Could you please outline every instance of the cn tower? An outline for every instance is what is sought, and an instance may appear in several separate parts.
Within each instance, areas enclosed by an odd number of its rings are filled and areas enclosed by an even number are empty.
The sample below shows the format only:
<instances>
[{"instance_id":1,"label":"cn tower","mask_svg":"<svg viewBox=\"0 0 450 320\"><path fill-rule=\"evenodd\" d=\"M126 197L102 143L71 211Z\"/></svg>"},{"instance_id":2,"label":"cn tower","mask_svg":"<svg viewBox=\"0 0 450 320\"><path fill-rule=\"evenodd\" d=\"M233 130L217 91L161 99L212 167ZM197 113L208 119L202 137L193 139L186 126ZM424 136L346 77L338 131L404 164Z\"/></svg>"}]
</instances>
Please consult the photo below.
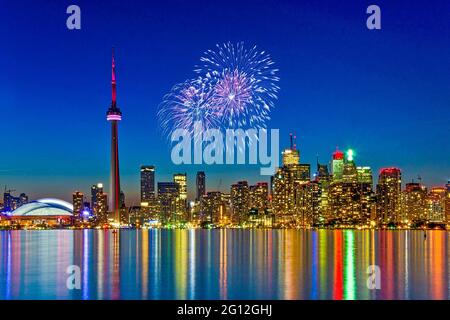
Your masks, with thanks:
<instances>
[{"instance_id":1,"label":"cn tower","mask_svg":"<svg viewBox=\"0 0 450 320\"><path fill-rule=\"evenodd\" d=\"M107 113L107 121L111 121L111 156L110 179L110 199L109 203L110 207L111 217L114 223L120 223L120 186L119 163L118 140L118 123L122 118L122 114L116 103L116 80L115 71L114 48L112 54L112 77L111 81L112 89L112 101Z\"/></svg>"}]
</instances>

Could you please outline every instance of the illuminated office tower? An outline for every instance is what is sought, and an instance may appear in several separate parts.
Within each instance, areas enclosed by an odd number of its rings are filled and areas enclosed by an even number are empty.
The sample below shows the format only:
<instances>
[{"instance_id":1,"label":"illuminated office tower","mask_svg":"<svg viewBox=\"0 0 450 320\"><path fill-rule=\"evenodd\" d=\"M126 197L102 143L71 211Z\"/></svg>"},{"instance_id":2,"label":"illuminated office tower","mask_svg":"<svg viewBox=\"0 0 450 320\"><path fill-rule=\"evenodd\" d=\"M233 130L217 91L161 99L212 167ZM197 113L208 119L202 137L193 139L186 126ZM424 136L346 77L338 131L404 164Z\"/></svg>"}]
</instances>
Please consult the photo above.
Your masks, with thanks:
<instances>
[{"instance_id":1,"label":"illuminated office tower","mask_svg":"<svg viewBox=\"0 0 450 320\"><path fill-rule=\"evenodd\" d=\"M338 182L342 180L343 171L344 167L344 153L336 148L336 150L333 154L332 161L332 170L333 180L334 182Z\"/></svg>"},{"instance_id":2,"label":"illuminated office tower","mask_svg":"<svg viewBox=\"0 0 450 320\"><path fill-rule=\"evenodd\" d=\"M315 181L318 182L320 190L319 213L319 215L316 221L317 224L322 224L326 223L329 217L329 213L328 194L332 176L329 173L327 164L319 164L317 161L317 173L315 177Z\"/></svg>"},{"instance_id":3,"label":"illuminated office tower","mask_svg":"<svg viewBox=\"0 0 450 320\"><path fill-rule=\"evenodd\" d=\"M203 196L204 218L204 222L205 221L211 222L215 224L219 224L221 221L221 212L222 196L221 192L217 191L211 191L206 193L207 194Z\"/></svg>"},{"instance_id":4,"label":"illuminated office tower","mask_svg":"<svg viewBox=\"0 0 450 320\"><path fill-rule=\"evenodd\" d=\"M221 207L219 211L220 223L223 225L227 225L231 223L232 221L231 197L231 194L227 193L221 193Z\"/></svg>"},{"instance_id":5,"label":"illuminated office tower","mask_svg":"<svg viewBox=\"0 0 450 320\"><path fill-rule=\"evenodd\" d=\"M99 184L93 185L91 187L91 205L92 211L94 215L97 215L98 207L98 195L102 193L103 193L103 184L101 183L97 183Z\"/></svg>"},{"instance_id":6,"label":"illuminated office tower","mask_svg":"<svg viewBox=\"0 0 450 320\"><path fill-rule=\"evenodd\" d=\"M279 216L283 215L294 214L294 202L293 187L289 182L289 172L285 167L281 167L276 170L275 175L271 179L272 201L272 210L275 215Z\"/></svg>"},{"instance_id":7,"label":"illuminated office tower","mask_svg":"<svg viewBox=\"0 0 450 320\"><path fill-rule=\"evenodd\" d=\"M186 173L178 173L173 175L173 182L178 183L179 185L179 198L183 200L186 200L187 198L187 177Z\"/></svg>"},{"instance_id":8,"label":"illuminated office tower","mask_svg":"<svg viewBox=\"0 0 450 320\"><path fill-rule=\"evenodd\" d=\"M266 182L260 182L255 185L250 186L249 189L249 195L250 199L249 206L250 210L252 210L258 215L264 215L266 212L268 208L268 183Z\"/></svg>"},{"instance_id":9,"label":"illuminated office tower","mask_svg":"<svg viewBox=\"0 0 450 320\"><path fill-rule=\"evenodd\" d=\"M240 224L246 222L248 217L249 209L249 189L247 181L240 181L231 186L231 191L230 195L231 205L233 215L233 219L236 223Z\"/></svg>"},{"instance_id":10,"label":"illuminated office tower","mask_svg":"<svg viewBox=\"0 0 450 320\"><path fill-rule=\"evenodd\" d=\"M128 211L126 205L125 199L125 195L123 191L120 191L119 201L120 211L119 209L120 217L120 223L124 224L128 224L129 222L129 218Z\"/></svg>"},{"instance_id":11,"label":"illuminated office tower","mask_svg":"<svg viewBox=\"0 0 450 320\"><path fill-rule=\"evenodd\" d=\"M319 182L315 181L311 181L307 183L302 183L299 181L295 182L294 192L295 196L294 196L296 215L296 221L297 225L304 227L311 227L319 222L319 214L321 194L321 190Z\"/></svg>"},{"instance_id":12,"label":"illuminated office tower","mask_svg":"<svg viewBox=\"0 0 450 320\"><path fill-rule=\"evenodd\" d=\"M427 218L426 203L427 189L419 183L407 183L404 191L402 191L402 219L403 223L408 224L417 225L426 222Z\"/></svg>"},{"instance_id":13,"label":"illuminated office tower","mask_svg":"<svg viewBox=\"0 0 450 320\"><path fill-rule=\"evenodd\" d=\"M98 221L102 223L106 223L108 220L108 209L107 194L102 191L97 193L96 208L96 217Z\"/></svg>"},{"instance_id":14,"label":"illuminated office tower","mask_svg":"<svg viewBox=\"0 0 450 320\"><path fill-rule=\"evenodd\" d=\"M344 160L344 164L342 172L342 177L341 181L347 183L351 183L358 182L358 174L356 166L354 160L354 153L352 149L348 149L346 155L346 159Z\"/></svg>"},{"instance_id":15,"label":"illuminated office tower","mask_svg":"<svg viewBox=\"0 0 450 320\"><path fill-rule=\"evenodd\" d=\"M82 192L76 191L73 194L73 215L75 219L79 219L81 217L84 206L84 196Z\"/></svg>"},{"instance_id":16,"label":"illuminated office tower","mask_svg":"<svg viewBox=\"0 0 450 320\"><path fill-rule=\"evenodd\" d=\"M359 188L359 197L360 201L361 215L360 220L361 224L370 225L370 221L376 219L376 199L373 188L373 176L371 168L367 166L362 167L357 167L357 180Z\"/></svg>"},{"instance_id":17,"label":"illuminated office tower","mask_svg":"<svg viewBox=\"0 0 450 320\"><path fill-rule=\"evenodd\" d=\"M296 148L292 135L290 135L291 140L290 149L284 150L282 155L283 159L283 166L277 169L274 176L271 179L272 201L272 211L276 218L278 224L291 224L296 222L298 215L296 196L296 190L299 186L310 182L310 164L300 164L300 159L299 152Z\"/></svg>"},{"instance_id":18,"label":"illuminated office tower","mask_svg":"<svg viewBox=\"0 0 450 320\"><path fill-rule=\"evenodd\" d=\"M203 195L205 195L206 191L206 183L205 172L202 171L198 171L196 177L196 201L200 201L201 200Z\"/></svg>"},{"instance_id":19,"label":"illuminated office tower","mask_svg":"<svg viewBox=\"0 0 450 320\"><path fill-rule=\"evenodd\" d=\"M186 216L187 204L187 177L186 173L178 173L173 175L173 182L179 185L179 193L177 199L177 215L179 216L179 220L186 220L187 214Z\"/></svg>"},{"instance_id":20,"label":"illuminated office tower","mask_svg":"<svg viewBox=\"0 0 450 320\"><path fill-rule=\"evenodd\" d=\"M154 200L155 196L155 167L151 165L144 165L140 167L140 196L141 206L148 206L150 202Z\"/></svg>"},{"instance_id":21,"label":"illuminated office tower","mask_svg":"<svg viewBox=\"0 0 450 320\"><path fill-rule=\"evenodd\" d=\"M158 199L160 207L160 221L165 224L166 223L174 223L179 222L181 218L177 211L177 207L179 196L179 184L174 182L158 182Z\"/></svg>"},{"instance_id":22,"label":"illuminated office tower","mask_svg":"<svg viewBox=\"0 0 450 320\"><path fill-rule=\"evenodd\" d=\"M445 221L449 226L450 224L450 182L449 180L445 187L446 188L445 203Z\"/></svg>"},{"instance_id":23,"label":"illuminated office tower","mask_svg":"<svg viewBox=\"0 0 450 320\"><path fill-rule=\"evenodd\" d=\"M376 191L377 199L377 223L383 225L396 224L401 222L401 173L400 169L393 167L389 168L384 168L380 170Z\"/></svg>"},{"instance_id":24,"label":"illuminated office tower","mask_svg":"<svg viewBox=\"0 0 450 320\"><path fill-rule=\"evenodd\" d=\"M118 123L122 118L122 114L116 102L116 85L115 66L114 53L113 51L112 60L112 77L111 81L112 89L112 101L107 113L107 121L111 122L111 151L110 174L110 203L111 217L114 223L120 223L120 211L121 207L120 202L120 194L121 190L120 185L119 162L118 137Z\"/></svg>"},{"instance_id":25,"label":"illuminated office tower","mask_svg":"<svg viewBox=\"0 0 450 320\"><path fill-rule=\"evenodd\" d=\"M142 165L140 168L140 209L138 215L139 219L156 219L159 211L159 206L155 191L155 166L151 165Z\"/></svg>"},{"instance_id":26,"label":"illuminated office tower","mask_svg":"<svg viewBox=\"0 0 450 320\"><path fill-rule=\"evenodd\" d=\"M294 141L297 138L291 134L290 135L290 147L289 149L285 149L282 153L282 165L285 166L295 165L300 163L300 157L299 150L297 150L296 145Z\"/></svg>"},{"instance_id":27,"label":"illuminated office tower","mask_svg":"<svg viewBox=\"0 0 450 320\"><path fill-rule=\"evenodd\" d=\"M446 187L433 187L427 197L427 205L428 221L431 222L441 223L445 221L445 213L446 191Z\"/></svg>"}]
</instances>

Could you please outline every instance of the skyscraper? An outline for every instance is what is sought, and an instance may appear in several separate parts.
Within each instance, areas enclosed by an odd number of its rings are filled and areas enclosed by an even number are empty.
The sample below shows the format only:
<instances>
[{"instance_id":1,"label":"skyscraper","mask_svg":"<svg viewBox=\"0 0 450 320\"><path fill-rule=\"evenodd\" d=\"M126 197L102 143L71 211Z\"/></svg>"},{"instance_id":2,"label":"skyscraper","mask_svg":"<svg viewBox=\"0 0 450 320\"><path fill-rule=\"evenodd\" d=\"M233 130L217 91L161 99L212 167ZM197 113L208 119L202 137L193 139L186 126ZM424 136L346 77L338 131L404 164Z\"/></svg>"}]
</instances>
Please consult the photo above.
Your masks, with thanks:
<instances>
[{"instance_id":1,"label":"skyscraper","mask_svg":"<svg viewBox=\"0 0 450 320\"><path fill-rule=\"evenodd\" d=\"M393 167L389 168L384 168L380 170L376 191L377 197L377 223L385 225L394 223L395 224L400 222L401 216L400 203L401 205L401 173L400 169Z\"/></svg>"},{"instance_id":2,"label":"skyscraper","mask_svg":"<svg viewBox=\"0 0 450 320\"><path fill-rule=\"evenodd\" d=\"M445 210L446 220L447 224L450 224L450 181L448 181L448 183L446 185L446 193Z\"/></svg>"},{"instance_id":3,"label":"skyscraper","mask_svg":"<svg viewBox=\"0 0 450 320\"><path fill-rule=\"evenodd\" d=\"M116 102L116 82L115 69L114 50L112 56L112 78L111 82L112 88L112 100L111 105L107 112L107 121L111 121L111 156L110 179L110 207L112 218L115 223L120 223L120 190L119 158L118 141L118 123L122 118L122 114Z\"/></svg>"},{"instance_id":4,"label":"skyscraper","mask_svg":"<svg viewBox=\"0 0 450 320\"><path fill-rule=\"evenodd\" d=\"M286 224L296 223L299 211L297 204L301 201L296 201L295 197L300 195L299 191L302 185L308 184L310 181L310 164L300 164L300 154L293 142L292 135L290 135L290 148L283 151L282 156L283 167L277 169L275 174L271 180L272 198L272 210L276 217L277 223Z\"/></svg>"},{"instance_id":5,"label":"skyscraper","mask_svg":"<svg viewBox=\"0 0 450 320\"><path fill-rule=\"evenodd\" d=\"M177 199L177 214L180 219L181 220L186 219L187 201L187 177L186 173L178 173L173 175L173 182L179 185L179 193Z\"/></svg>"},{"instance_id":6,"label":"skyscraper","mask_svg":"<svg viewBox=\"0 0 450 320\"><path fill-rule=\"evenodd\" d=\"M162 223L177 222L180 220L177 214L177 200L179 196L179 184L174 182L158 182L157 186L158 188L158 198L160 206L160 220Z\"/></svg>"},{"instance_id":7,"label":"skyscraper","mask_svg":"<svg viewBox=\"0 0 450 320\"><path fill-rule=\"evenodd\" d=\"M205 176L205 172L201 171L198 171L196 177L196 201L201 201L203 195L205 195L206 191Z\"/></svg>"},{"instance_id":8,"label":"skyscraper","mask_svg":"<svg viewBox=\"0 0 450 320\"><path fill-rule=\"evenodd\" d=\"M219 191L209 191L211 192L207 192L207 194L203 196L204 216L204 221L212 222L217 224L221 222L221 214L223 210L221 212L222 198L222 193Z\"/></svg>"},{"instance_id":9,"label":"skyscraper","mask_svg":"<svg viewBox=\"0 0 450 320\"><path fill-rule=\"evenodd\" d=\"M332 166L333 182L338 182L342 180L343 171L344 167L344 153L337 148L336 147L336 151L333 154L332 162Z\"/></svg>"},{"instance_id":10,"label":"skyscraper","mask_svg":"<svg viewBox=\"0 0 450 320\"><path fill-rule=\"evenodd\" d=\"M290 134L290 147L282 152L282 164L283 166L287 166L299 164L300 160L300 154L298 149L297 151L296 145L293 141L297 138L291 134L293 133Z\"/></svg>"},{"instance_id":11,"label":"skyscraper","mask_svg":"<svg viewBox=\"0 0 450 320\"><path fill-rule=\"evenodd\" d=\"M94 215L98 214L97 213L98 205L98 195L102 193L103 193L103 184L101 183L96 184L98 185L92 185L91 188L91 207L93 211Z\"/></svg>"},{"instance_id":12,"label":"skyscraper","mask_svg":"<svg viewBox=\"0 0 450 320\"><path fill-rule=\"evenodd\" d=\"M106 223L108 219L108 215L107 194L100 190L97 194L97 199L95 212L96 218L99 222L104 223Z\"/></svg>"},{"instance_id":13,"label":"skyscraper","mask_svg":"<svg viewBox=\"0 0 450 320\"><path fill-rule=\"evenodd\" d=\"M247 181L239 181L239 182L231 186L231 205L233 213L233 220L237 223L241 224L247 220L249 209L249 187Z\"/></svg>"},{"instance_id":14,"label":"skyscraper","mask_svg":"<svg viewBox=\"0 0 450 320\"><path fill-rule=\"evenodd\" d=\"M78 191L75 191L73 194L73 215L75 219L79 219L81 217L83 209L84 209L84 205L83 201L84 197L83 193Z\"/></svg>"},{"instance_id":15,"label":"skyscraper","mask_svg":"<svg viewBox=\"0 0 450 320\"><path fill-rule=\"evenodd\" d=\"M263 215L265 214L267 209L268 209L268 183L266 182L259 182L255 185L253 185L249 187L250 202L249 208L256 211L258 215Z\"/></svg>"},{"instance_id":16,"label":"skyscraper","mask_svg":"<svg viewBox=\"0 0 450 320\"><path fill-rule=\"evenodd\" d=\"M344 162L344 164L342 174L342 181L346 183L351 183L358 182L358 174L356 166L354 161L353 154L354 156L353 150L349 149L348 151L347 149L347 156Z\"/></svg>"},{"instance_id":17,"label":"skyscraper","mask_svg":"<svg viewBox=\"0 0 450 320\"><path fill-rule=\"evenodd\" d=\"M427 220L426 209L426 203L427 189L419 183L407 183L405 189L402 193L402 220L406 223L410 223L416 225L423 223Z\"/></svg>"},{"instance_id":18,"label":"skyscraper","mask_svg":"<svg viewBox=\"0 0 450 320\"><path fill-rule=\"evenodd\" d=\"M433 187L430 192L427 196L427 213L428 217L427 218L428 222L435 222L439 223L444 222L446 218L445 215L446 191L446 187Z\"/></svg>"},{"instance_id":19,"label":"skyscraper","mask_svg":"<svg viewBox=\"0 0 450 320\"><path fill-rule=\"evenodd\" d=\"M155 193L155 167L151 165L143 165L140 169L140 197L141 205L147 205L154 199Z\"/></svg>"}]
</instances>

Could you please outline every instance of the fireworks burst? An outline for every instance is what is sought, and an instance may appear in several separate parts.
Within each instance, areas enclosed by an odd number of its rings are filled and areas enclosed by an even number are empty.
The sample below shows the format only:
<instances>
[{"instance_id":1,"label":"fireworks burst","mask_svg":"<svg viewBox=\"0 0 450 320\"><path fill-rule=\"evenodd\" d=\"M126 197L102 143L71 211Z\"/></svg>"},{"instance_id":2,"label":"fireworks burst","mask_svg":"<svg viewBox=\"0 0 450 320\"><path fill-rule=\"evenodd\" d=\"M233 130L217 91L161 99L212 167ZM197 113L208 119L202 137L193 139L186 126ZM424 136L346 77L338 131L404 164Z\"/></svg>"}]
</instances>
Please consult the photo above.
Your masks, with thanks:
<instances>
[{"instance_id":1,"label":"fireworks burst","mask_svg":"<svg viewBox=\"0 0 450 320\"><path fill-rule=\"evenodd\" d=\"M194 70L201 76L211 81L214 92L212 96L210 105L216 110L220 110L223 125L232 128L247 127L265 127L265 122L270 119L270 112L274 105L279 88L276 83L280 80L277 75L278 69L273 68L274 63L268 54L263 51L259 52L256 46L247 50L242 42L235 45L229 43L217 45L217 51L208 50L201 59L201 65Z\"/></svg>"},{"instance_id":2,"label":"fireworks burst","mask_svg":"<svg viewBox=\"0 0 450 320\"><path fill-rule=\"evenodd\" d=\"M219 120L220 113L211 106L212 95L213 91L210 84L207 80L200 78L196 78L174 86L170 92L164 96L163 101L159 106L158 117L160 123L164 134L170 137L172 130L179 129L184 129L194 136L194 125L196 121L200 121L204 130L211 128L216 128L220 125Z\"/></svg>"},{"instance_id":3,"label":"fireworks burst","mask_svg":"<svg viewBox=\"0 0 450 320\"><path fill-rule=\"evenodd\" d=\"M249 127L254 128L265 128L265 122L270 119L270 112L274 105L279 88L276 83L280 80L277 75L278 69L273 68L273 62L268 54L263 51L258 51L255 45L252 49L246 49L242 42L235 45L228 43L221 45L217 45L217 50L208 50L200 60L201 64L194 69L198 75L197 79L190 80L174 86L170 92L166 95L159 107L158 118L164 134L170 138L172 130L179 129L186 129L191 135L195 135L194 123L200 120L203 130L215 128L232 129Z\"/></svg>"}]
</instances>

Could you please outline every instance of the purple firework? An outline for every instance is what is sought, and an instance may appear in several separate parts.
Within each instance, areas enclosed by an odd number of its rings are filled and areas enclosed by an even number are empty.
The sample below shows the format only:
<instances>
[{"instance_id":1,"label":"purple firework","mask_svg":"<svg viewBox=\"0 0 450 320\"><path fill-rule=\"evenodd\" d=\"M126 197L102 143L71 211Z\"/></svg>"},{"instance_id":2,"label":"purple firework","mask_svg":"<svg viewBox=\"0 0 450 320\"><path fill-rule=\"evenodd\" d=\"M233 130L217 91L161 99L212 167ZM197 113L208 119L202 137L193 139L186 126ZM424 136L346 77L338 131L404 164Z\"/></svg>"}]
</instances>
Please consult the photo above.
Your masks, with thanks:
<instances>
[{"instance_id":1,"label":"purple firework","mask_svg":"<svg viewBox=\"0 0 450 320\"><path fill-rule=\"evenodd\" d=\"M233 128L246 127L265 127L265 123L270 117L270 112L274 105L279 88L277 84L279 80L277 75L278 69L273 68L274 63L268 54L263 51L259 52L255 46L250 49L246 49L242 42L235 45L229 43L218 45L216 51L208 50L201 59L202 64L194 70L201 76L212 83L213 93L209 104L215 111L220 113L222 125Z\"/></svg>"},{"instance_id":2,"label":"purple firework","mask_svg":"<svg viewBox=\"0 0 450 320\"><path fill-rule=\"evenodd\" d=\"M203 130L211 128L216 128L220 125L219 121L220 111L211 106L212 96L213 91L209 81L198 77L197 79L189 80L174 86L170 92L164 96L163 101L159 106L158 115L158 119L164 133L170 138L171 130L180 129L184 129L194 136L194 125L197 120L201 123Z\"/></svg>"}]
</instances>

